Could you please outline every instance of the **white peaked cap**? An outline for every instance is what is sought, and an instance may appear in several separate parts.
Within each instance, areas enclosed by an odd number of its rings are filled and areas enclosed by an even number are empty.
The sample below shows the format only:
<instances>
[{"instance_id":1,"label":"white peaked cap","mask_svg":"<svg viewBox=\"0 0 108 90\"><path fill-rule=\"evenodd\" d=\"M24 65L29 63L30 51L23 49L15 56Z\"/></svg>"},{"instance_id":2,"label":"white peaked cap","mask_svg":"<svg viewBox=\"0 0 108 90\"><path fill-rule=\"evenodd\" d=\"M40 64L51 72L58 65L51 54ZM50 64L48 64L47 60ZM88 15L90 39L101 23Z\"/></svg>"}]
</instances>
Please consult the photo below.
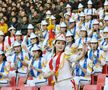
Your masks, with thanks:
<instances>
[{"instance_id":1,"label":"white peaked cap","mask_svg":"<svg viewBox=\"0 0 108 90\"><path fill-rule=\"evenodd\" d=\"M70 18L69 21L71 23L76 21L72 18Z\"/></svg>"},{"instance_id":2,"label":"white peaked cap","mask_svg":"<svg viewBox=\"0 0 108 90\"><path fill-rule=\"evenodd\" d=\"M84 26L82 26L81 31L87 31L86 27Z\"/></svg>"},{"instance_id":3,"label":"white peaked cap","mask_svg":"<svg viewBox=\"0 0 108 90\"><path fill-rule=\"evenodd\" d=\"M80 14L80 18L82 16L85 16L84 12L81 12Z\"/></svg>"},{"instance_id":4,"label":"white peaked cap","mask_svg":"<svg viewBox=\"0 0 108 90\"><path fill-rule=\"evenodd\" d=\"M56 40L65 41L66 41L66 39L64 35L63 34L59 34L58 36L57 34Z\"/></svg>"},{"instance_id":5,"label":"white peaked cap","mask_svg":"<svg viewBox=\"0 0 108 90\"><path fill-rule=\"evenodd\" d=\"M95 43L99 41L94 37L93 37L90 42L93 43Z\"/></svg>"},{"instance_id":6,"label":"white peaked cap","mask_svg":"<svg viewBox=\"0 0 108 90\"><path fill-rule=\"evenodd\" d=\"M108 19L108 15L106 15L104 19L106 22Z\"/></svg>"},{"instance_id":7,"label":"white peaked cap","mask_svg":"<svg viewBox=\"0 0 108 90\"><path fill-rule=\"evenodd\" d=\"M11 26L8 30L8 31L13 30L15 30L15 27Z\"/></svg>"},{"instance_id":8,"label":"white peaked cap","mask_svg":"<svg viewBox=\"0 0 108 90\"><path fill-rule=\"evenodd\" d=\"M32 33L30 35L30 39L33 39L37 37L36 34Z\"/></svg>"},{"instance_id":9,"label":"white peaked cap","mask_svg":"<svg viewBox=\"0 0 108 90\"><path fill-rule=\"evenodd\" d=\"M73 36L72 32L69 30L68 30L66 34L66 36Z\"/></svg>"},{"instance_id":10,"label":"white peaked cap","mask_svg":"<svg viewBox=\"0 0 108 90\"><path fill-rule=\"evenodd\" d=\"M66 15L70 16L70 13L68 12L67 11L64 15L65 18Z\"/></svg>"},{"instance_id":11,"label":"white peaked cap","mask_svg":"<svg viewBox=\"0 0 108 90\"><path fill-rule=\"evenodd\" d=\"M99 24L99 21L95 19L94 21L93 19L93 24Z\"/></svg>"},{"instance_id":12,"label":"white peaked cap","mask_svg":"<svg viewBox=\"0 0 108 90\"><path fill-rule=\"evenodd\" d=\"M84 6L80 3L79 2L78 8L82 8Z\"/></svg>"},{"instance_id":13,"label":"white peaked cap","mask_svg":"<svg viewBox=\"0 0 108 90\"><path fill-rule=\"evenodd\" d=\"M37 45L34 45L31 51L41 50L39 49L41 48Z\"/></svg>"},{"instance_id":14,"label":"white peaked cap","mask_svg":"<svg viewBox=\"0 0 108 90\"><path fill-rule=\"evenodd\" d=\"M51 19L54 20L56 19L54 15L51 15Z\"/></svg>"},{"instance_id":15,"label":"white peaked cap","mask_svg":"<svg viewBox=\"0 0 108 90\"><path fill-rule=\"evenodd\" d=\"M4 34L1 30L0 32L0 36L4 36Z\"/></svg>"},{"instance_id":16,"label":"white peaked cap","mask_svg":"<svg viewBox=\"0 0 108 90\"><path fill-rule=\"evenodd\" d=\"M34 29L34 26L31 24L29 24L28 27L28 29Z\"/></svg>"},{"instance_id":17,"label":"white peaked cap","mask_svg":"<svg viewBox=\"0 0 108 90\"><path fill-rule=\"evenodd\" d=\"M4 52L0 50L0 55L4 54Z\"/></svg>"},{"instance_id":18,"label":"white peaked cap","mask_svg":"<svg viewBox=\"0 0 108 90\"><path fill-rule=\"evenodd\" d=\"M14 34L16 35L20 35L18 36L22 35L21 31L18 31Z\"/></svg>"},{"instance_id":19,"label":"white peaked cap","mask_svg":"<svg viewBox=\"0 0 108 90\"><path fill-rule=\"evenodd\" d=\"M66 8L71 8L70 4L68 4L67 3Z\"/></svg>"},{"instance_id":20,"label":"white peaked cap","mask_svg":"<svg viewBox=\"0 0 108 90\"><path fill-rule=\"evenodd\" d=\"M17 41L15 41L13 45L14 47L22 45Z\"/></svg>"},{"instance_id":21,"label":"white peaked cap","mask_svg":"<svg viewBox=\"0 0 108 90\"><path fill-rule=\"evenodd\" d=\"M67 27L65 23L63 21L61 24L60 22L60 27Z\"/></svg>"},{"instance_id":22,"label":"white peaked cap","mask_svg":"<svg viewBox=\"0 0 108 90\"><path fill-rule=\"evenodd\" d=\"M89 0L87 4L93 4L91 0Z\"/></svg>"},{"instance_id":23,"label":"white peaked cap","mask_svg":"<svg viewBox=\"0 0 108 90\"><path fill-rule=\"evenodd\" d=\"M78 47L78 49L82 49L83 47L83 45L81 43Z\"/></svg>"},{"instance_id":24,"label":"white peaked cap","mask_svg":"<svg viewBox=\"0 0 108 90\"><path fill-rule=\"evenodd\" d=\"M108 32L108 27L105 27L103 31L104 32Z\"/></svg>"},{"instance_id":25,"label":"white peaked cap","mask_svg":"<svg viewBox=\"0 0 108 90\"><path fill-rule=\"evenodd\" d=\"M108 1L105 1L104 4L104 6L108 5Z\"/></svg>"},{"instance_id":26,"label":"white peaked cap","mask_svg":"<svg viewBox=\"0 0 108 90\"><path fill-rule=\"evenodd\" d=\"M47 25L49 24L45 21L47 20L43 20L42 22L41 20L41 25Z\"/></svg>"},{"instance_id":27,"label":"white peaked cap","mask_svg":"<svg viewBox=\"0 0 108 90\"><path fill-rule=\"evenodd\" d=\"M49 9L46 13L47 15L51 15L51 11Z\"/></svg>"}]
</instances>

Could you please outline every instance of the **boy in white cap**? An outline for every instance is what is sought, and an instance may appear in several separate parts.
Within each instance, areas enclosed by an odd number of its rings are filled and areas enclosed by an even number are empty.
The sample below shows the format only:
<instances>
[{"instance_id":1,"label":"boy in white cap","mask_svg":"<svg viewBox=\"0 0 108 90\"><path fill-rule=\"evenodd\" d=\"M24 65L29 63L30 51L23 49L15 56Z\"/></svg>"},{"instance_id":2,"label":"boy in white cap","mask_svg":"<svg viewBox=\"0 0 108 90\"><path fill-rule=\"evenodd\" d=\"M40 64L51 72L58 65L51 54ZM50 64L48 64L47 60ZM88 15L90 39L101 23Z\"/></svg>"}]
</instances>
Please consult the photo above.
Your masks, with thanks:
<instances>
[{"instance_id":1,"label":"boy in white cap","mask_svg":"<svg viewBox=\"0 0 108 90\"><path fill-rule=\"evenodd\" d=\"M68 25L69 24L70 14L71 13L67 12L64 14L64 22Z\"/></svg>"},{"instance_id":2,"label":"boy in white cap","mask_svg":"<svg viewBox=\"0 0 108 90\"><path fill-rule=\"evenodd\" d=\"M104 45L105 47L108 43L108 27L105 27L103 31L103 37L101 42L100 43L100 48L102 49Z\"/></svg>"},{"instance_id":3,"label":"boy in white cap","mask_svg":"<svg viewBox=\"0 0 108 90\"><path fill-rule=\"evenodd\" d=\"M15 41L16 40L15 35L15 33L16 29L12 26L8 29L9 35L5 37L5 41L7 44L7 50L9 46L10 47L11 47Z\"/></svg>"},{"instance_id":4,"label":"boy in white cap","mask_svg":"<svg viewBox=\"0 0 108 90\"><path fill-rule=\"evenodd\" d=\"M80 3L79 2L78 9L78 13L79 15L82 11L83 13L84 7L81 3Z\"/></svg>"},{"instance_id":5,"label":"boy in white cap","mask_svg":"<svg viewBox=\"0 0 108 90\"><path fill-rule=\"evenodd\" d=\"M30 60L29 61L30 57L29 59L29 54L23 51L22 52L21 45L19 42L15 41L14 46L13 44L14 53L11 57L10 61L12 69L13 68L15 69L12 71L10 71L10 73L9 77L16 76L16 73L18 76L18 74L22 77L25 77L27 72L27 67ZM16 72L17 70L18 72L17 74Z\"/></svg>"},{"instance_id":6,"label":"boy in white cap","mask_svg":"<svg viewBox=\"0 0 108 90\"><path fill-rule=\"evenodd\" d=\"M15 33L16 41L17 41L22 44L23 38L22 34L20 30L19 30Z\"/></svg>"},{"instance_id":7,"label":"boy in white cap","mask_svg":"<svg viewBox=\"0 0 108 90\"><path fill-rule=\"evenodd\" d=\"M43 43L42 46L43 50L45 48L46 49L48 42L49 36L49 32L47 28L48 26L48 24L46 20L42 20L44 21L41 21L41 29L43 37L42 35L43 39Z\"/></svg>"},{"instance_id":8,"label":"boy in white cap","mask_svg":"<svg viewBox=\"0 0 108 90\"><path fill-rule=\"evenodd\" d=\"M9 69L9 64L6 60L6 58L4 52L0 50L0 71L1 69L0 74L0 87L4 87L9 86L10 82L9 84L9 80L8 75L9 71L10 67Z\"/></svg>"},{"instance_id":9,"label":"boy in white cap","mask_svg":"<svg viewBox=\"0 0 108 90\"><path fill-rule=\"evenodd\" d=\"M65 52L70 53L71 53L71 49L70 49L75 41L74 37L71 31L69 29L66 34L66 45Z\"/></svg>"},{"instance_id":10,"label":"boy in white cap","mask_svg":"<svg viewBox=\"0 0 108 90\"><path fill-rule=\"evenodd\" d=\"M60 25L60 33L64 34L65 36L67 31L67 26L65 22L61 22Z\"/></svg>"},{"instance_id":11,"label":"boy in white cap","mask_svg":"<svg viewBox=\"0 0 108 90\"><path fill-rule=\"evenodd\" d=\"M83 86L87 84L90 84L91 78L92 69L92 65L93 65L91 60L89 59L87 55L87 51L85 51L85 53L80 59L76 61L75 65L74 74L74 78L75 82L79 87L79 89L77 90L80 90L80 86ZM85 48L81 43L78 48L78 52L83 52L84 47Z\"/></svg>"},{"instance_id":12,"label":"boy in white cap","mask_svg":"<svg viewBox=\"0 0 108 90\"><path fill-rule=\"evenodd\" d=\"M86 12L85 23L85 25L87 29L87 31L91 30L93 22L92 18L92 14L89 10L87 14Z\"/></svg>"},{"instance_id":13,"label":"boy in white cap","mask_svg":"<svg viewBox=\"0 0 108 90\"><path fill-rule=\"evenodd\" d=\"M98 38L96 39L100 39L101 38L100 34L99 23L100 22L96 19L93 20L93 25L92 29L88 32L88 36L92 38L93 37Z\"/></svg>"},{"instance_id":14,"label":"boy in white cap","mask_svg":"<svg viewBox=\"0 0 108 90\"><path fill-rule=\"evenodd\" d=\"M31 54L31 51L34 45L39 45L39 40L36 34L35 33L31 33L30 35L30 39L31 45L27 46L24 46L23 49L30 54Z\"/></svg>"},{"instance_id":15,"label":"boy in white cap","mask_svg":"<svg viewBox=\"0 0 108 90\"><path fill-rule=\"evenodd\" d=\"M78 45L86 43L89 41L88 34L87 30L85 26L84 26L80 29L79 33L80 37L77 39L75 43L79 44Z\"/></svg>"},{"instance_id":16,"label":"boy in white cap","mask_svg":"<svg viewBox=\"0 0 108 90\"><path fill-rule=\"evenodd\" d=\"M79 37L78 34L78 32L79 28L77 28L76 23L76 21L72 18L70 18L69 23L69 28L71 32L72 32L74 37L75 37L75 39Z\"/></svg>"},{"instance_id":17,"label":"boy in white cap","mask_svg":"<svg viewBox=\"0 0 108 90\"><path fill-rule=\"evenodd\" d=\"M29 24L27 28L28 29L27 34L28 35L24 36L23 43L27 45L27 46L31 45L30 39L30 35L33 31L34 33L34 26L31 24Z\"/></svg>"},{"instance_id":18,"label":"boy in white cap","mask_svg":"<svg viewBox=\"0 0 108 90\"><path fill-rule=\"evenodd\" d=\"M87 5L87 7L84 11L85 14L89 12L91 12L92 16L93 14L94 16L96 9L92 7L93 4L91 0L88 0Z\"/></svg>"},{"instance_id":19,"label":"boy in white cap","mask_svg":"<svg viewBox=\"0 0 108 90\"><path fill-rule=\"evenodd\" d=\"M88 50L88 54L89 60L90 58L93 62L93 73L95 74L102 73L102 69L105 64L104 53L103 51L98 48L98 42L96 38L95 37L91 39L90 43L90 47L91 47L89 51Z\"/></svg>"},{"instance_id":20,"label":"boy in white cap","mask_svg":"<svg viewBox=\"0 0 108 90\"><path fill-rule=\"evenodd\" d=\"M76 24L79 29L81 29L83 25L84 27L85 25L85 15L82 11L79 16L79 20Z\"/></svg>"},{"instance_id":21,"label":"boy in white cap","mask_svg":"<svg viewBox=\"0 0 108 90\"><path fill-rule=\"evenodd\" d=\"M33 56L32 60L33 60L30 66L31 66L30 69L30 73L33 78L32 80L27 80L27 85L41 87L39 86L47 85L47 79L44 79L42 73L42 71L45 67L45 62L44 64L45 61L43 57L42 56L42 52L39 46L35 45L34 45L32 49ZM29 78L28 77L28 79L29 79Z\"/></svg>"}]
</instances>

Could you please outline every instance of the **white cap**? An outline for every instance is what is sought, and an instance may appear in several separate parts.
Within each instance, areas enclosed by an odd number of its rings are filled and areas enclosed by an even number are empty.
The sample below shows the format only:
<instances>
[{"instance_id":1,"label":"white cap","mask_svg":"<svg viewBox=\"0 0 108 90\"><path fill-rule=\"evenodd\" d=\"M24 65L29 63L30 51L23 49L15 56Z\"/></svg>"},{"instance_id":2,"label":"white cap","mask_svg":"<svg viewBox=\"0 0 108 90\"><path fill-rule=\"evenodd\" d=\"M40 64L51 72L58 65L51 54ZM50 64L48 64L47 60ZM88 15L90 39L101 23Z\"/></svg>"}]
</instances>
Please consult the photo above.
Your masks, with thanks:
<instances>
[{"instance_id":1,"label":"white cap","mask_svg":"<svg viewBox=\"0 0 108 90\"><path fill-rule=\"evenodd\" d=\"M93 43L97 43L99 41L95 38L96 37L92 38L90 42Z\"/></svg>"},{"instance_id":2,"label":"white cap","mask_svg":"<svg viewBox=\"0 0 108 90\"><path fill-rule=\"evenodd\" d=\"M104 32L108 32L108 27L105 27L103 31Z\"/></svg>"},{"instance_id":3,"label":"white cap","mask_svg":"<svg viewBox=\"0 0 108 90\"><path fill-rule=\"evenodd\" d=\"M107 21L108 21L108 15L105 15L105 16L104 20Z\"/></svg>"},{"instance_id":4,"label":"white cap","mask_svg":"<svg viewBox=\"0 0 108 90\"><path fill-rule=\"evenodd\" d=\"M104 6L108 5L108 1L107 0L104 2Z\"/></svg>"},{"instance_id":5,"label":"white cap","mask_svg":"<svg viewBox=\"0 0 108 90\"><path fill-rule=\"evenodd\" d=\"M66 8L71 8L70 4L68 4L67 3Z\"/></svg>"},{"instance_id":6,"label":"white cap","mask_svg":"<svg viewBox=\"0 0 108 90\"><path fill-rule=\"evenodd\" d=\"M34 29L34 26L31 24L29 24L28 27L28 29Z\"/></svg>"},{"instance_id":7,"label":"white cap","mask_svg":"<svg viewBox=\"0 0 108 90\"><path fill-rule=\"evenodd\" d=\"M34 51L40 50L40 47L37 45L35 45L33 46L31 51L33 52Z\"/></svg>"},{"instance_id":8,"label":"white cap","mask_svg":"<svg viewBox=\"0 0 108 90\"><path fill-rule=\"evenodd\" d=\"M68 30L66 34L67 38L69 36L73 36L72 32L69 30Z\"/></svg>"},{"instance_id":9,"label":"white cap","mask_svg":"<svg viewBox=\"0 0 108 90\"><path fill-rule=\"evenodd\" d=\"M63 21L60 25L61 29L63 27L67 27L65 23Z\"/></svg>"},{"instance_id":10,"label":"white cap","mask_svg":"<svg viewBox=\"0 0 108 90\"><path fill-rule=\"evenodd\" d=\"M20 46L21 44L17 41L15 41L13 45L13 47Z\"/></svg>"},{"instance_id":11,"label":"white cap","mask_svg":"<svg viewBox=\"0 0 108 90\"><path fill-rule=\"evenodd\" d=\"M15 29L12 25L8 30L8 31L12 30L16 30Z\"/></svg>"},{"instance_id":12,"label":"white cap","mask_svg":"<svg viewBox=\"0 0 108 90\"><path fill-rule=\"evenodd\" d=\"M0 32L0 36L4 36L4 34L1 30Z\"/></svg>"},{"instance_id":13,"label":"white cap","mask_svg":"<svg viewBox=\"0 0 108 90\"><path fill-rule=\"evenodd\" d=\"M93 19L93 24L99 24L99 21L95 19L94 21Z\"/></svg>"},{"instance_id":14,"label":"white cap","mask_svg":"<svg viewBox=\"0 0 108 90\"><path fill-rule=\"evenodd\" d=\"M87 31L86 27L84 26L82 26L81 31Z\"/></svg>"},{"instance_id":15,"label":"white cap","mask_svg":"<svg viewBox=\"0 0 108 90\"><path fill-rule=\"evenodd\" d=\"M65 41L66 41L66 39L64 35L63 34L59 34L58 36L57 34L56 40Z\"/></svg>"},{"instance_id":16,"label":"white cap","mask_svg":"<svg viewBox=\"0 0 108 90\"><path fill-rule=\"evenodd\" d=\"M49 9L46 13L47 15L51 15L51 11Z\"/></svg>"},{"instance_id":17,"label":"white cap","mask_svg":"<svg viewBox=\"0 0 108 90\"><path fill-rule=\"evenodd\" d=\"M81 12L80 15L80 17L85 16L84 12Z\"/></svg>"},{"instance_id":18,"label":"white cap","mask_svg":"<svg viewBox=\"0 0 108 90\"><path fill-rule=\"evenodd\" d=\"M47 20L43 20L42 22L41 20L41 25L47 25L49 24L45 21Z\"/></svg>"},{"instance_id":19,"label":"white cap","mask_svg":"<svg viewBox=\"0 0 108 90\"><path fill-rule=\"evenodd\" d=\"M56 19L54 15L51 15L51 19L54 20Z\"/></svg>"},{"instance_id":20,"label":"white cap","mask_svg":"<svg viewBox=\"0 0 108 90\"><path fill-rule=\"evenodd\" d=\"M83 47L83 45L81 43L78 47L78 49L82 49Z\"/></svg>"},{"instance_id":21,"label":"white cap","mask_svg":"<svg viewBox=\"0 0 108 90\"><path fill-rule=\"evenodd\" d=\"M19 36L22 35L21 31L18 31L14 34Z\"/></svg>"},{"instance_id":22,"label":"white cap","mask_svg":"<svg viewBox=\"0 0 108 90\"><path fill-rule=\"evenodd\" d=\"M89 0L87 4L93 4L91 0Z\"/></svg>"},{"instance_id":23,"label":"white cap","mask_svg":"<svg viewBox=\"0 0 108 90\"><path fill-rule=\"evenodd\" d=\"M67 15L70 16L70 13L68 12L67 11L64 15L65 18Z\"/></svg>"},{"instance_id":24,"label":"white cap","mask_svg":"<svg viewBox=\"0 0 108 90\"><path fill-rule=\"evenodd\" d=\"M75 22L76 21L72 18L70 18L69 21L71 23Z\"/></svg>"},{"instance_id":25,"label":"white cap","mask_svg":"<svg viewBox=\"0 0 108 90\"><path fill-rule=\"evenodd\" d=\"M82 8L84 6L80 3L79 2L78 8Z\"/></svg>"},{"instance_id":26,"label":"white cap","mask_svg":"<svg viewBox=\"0 0 108 90\"><path fill-rule=\"evenodd\" d=\"M37 37L36 34L32 33L30 35L30 39L33 39Z\"/></svg>"},{"instance_id":27,"label":"white cap","mask_svg":"<svg viewBox=\"0 0 108 90\"><path fill-rule=\"evenodd\" d=\"M4 52L0 50L0 55L4 54Z\"/></svg>"}]
</instances>

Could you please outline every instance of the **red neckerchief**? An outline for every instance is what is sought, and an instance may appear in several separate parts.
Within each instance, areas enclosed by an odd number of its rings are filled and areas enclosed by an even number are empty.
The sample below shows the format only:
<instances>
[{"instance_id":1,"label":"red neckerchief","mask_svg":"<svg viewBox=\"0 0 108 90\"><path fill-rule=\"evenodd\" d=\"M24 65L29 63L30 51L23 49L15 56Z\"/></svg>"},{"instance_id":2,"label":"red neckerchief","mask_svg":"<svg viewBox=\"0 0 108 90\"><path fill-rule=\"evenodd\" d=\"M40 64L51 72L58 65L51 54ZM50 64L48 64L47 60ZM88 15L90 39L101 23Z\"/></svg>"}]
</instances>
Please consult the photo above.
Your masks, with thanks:
<instances>
[{"instance_id":1,"label":"red neckerchief","mask_svg":"<svg viewBox=\"0 0 108 90\"><path fill-rule=\"evenodd\" d=\"M4 51L4 40L2 43L2 51Z\"/></svg>"},{"instance_id":2,"label":"red neckerchief","mask_svg":"<svg viewBox=\"0 0 108 90\"><path fill-rule=\"evenodd\" d=\"M12 42L11 44L11 40L9 36L8 37L8 43L11 47ZM14 40L15 42L16 38L14 35Z\"/></svg>"},{"instance_id":3,"label":"red neckerchief","mask_svg":"<svg viewBox=\"0 0 108 90\"><path fill-rule=\"evenodd\" d=\"M56 61L56 65L55 72L57 72L59 68L60 60L61 54L63 53L60 53L57 58ZM49 66L52 71L53 69L53 64L52 66L53 60L52 58L49 63ZM54 57L56 56L55 54Z\"/></svg>"}]
</instances>

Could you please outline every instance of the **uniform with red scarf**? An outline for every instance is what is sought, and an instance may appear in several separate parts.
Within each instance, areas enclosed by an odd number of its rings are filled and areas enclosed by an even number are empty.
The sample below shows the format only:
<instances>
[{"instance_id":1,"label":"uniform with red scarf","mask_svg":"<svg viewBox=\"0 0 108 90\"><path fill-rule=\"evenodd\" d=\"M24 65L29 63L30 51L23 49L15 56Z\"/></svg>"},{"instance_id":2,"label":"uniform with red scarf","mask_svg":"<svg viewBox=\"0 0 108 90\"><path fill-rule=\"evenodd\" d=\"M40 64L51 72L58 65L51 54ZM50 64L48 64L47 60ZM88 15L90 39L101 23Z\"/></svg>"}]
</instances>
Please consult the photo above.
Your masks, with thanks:
<instances>
[{"instance_id":1,"label":"uniform with red scarf","mask_svg":"<svg viewBox=\"0 0 108 90\"><path fill-rule=\"evenodd\" d=\"M64 52L62 53L61 53L58 55L54 55L53 59L52 57L51 60L50 59L49 64L47 66L45 71L43 72L48 73L52 71L56 72L54 73L56 74L51 77L53 77L53 81L55 81L54 88L54 90L67 90L65 89L69 90L73 90L74 88L72 87L74 87L71 81L72 80L71 76L72 77L71 75L69 63L65 58L65 56Z\"/></svg>"}]
</instances>

